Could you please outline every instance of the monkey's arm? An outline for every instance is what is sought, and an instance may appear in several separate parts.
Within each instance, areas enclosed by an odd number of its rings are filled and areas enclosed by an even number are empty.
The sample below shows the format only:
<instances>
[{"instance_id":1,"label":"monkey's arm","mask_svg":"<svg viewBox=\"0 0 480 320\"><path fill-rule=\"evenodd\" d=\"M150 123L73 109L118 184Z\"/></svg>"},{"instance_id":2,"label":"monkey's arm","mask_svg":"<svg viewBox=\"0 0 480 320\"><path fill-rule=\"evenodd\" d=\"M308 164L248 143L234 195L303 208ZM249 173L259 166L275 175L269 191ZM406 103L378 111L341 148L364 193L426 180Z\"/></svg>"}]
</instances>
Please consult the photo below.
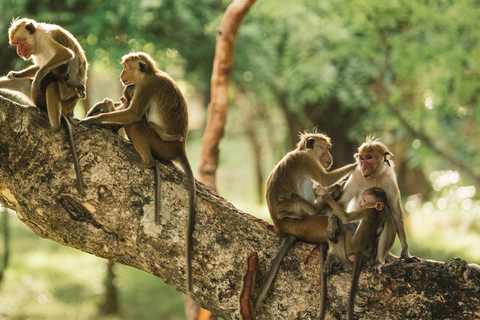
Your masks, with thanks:
<instances>
[{"instance_id":1,"label":"monkey's arm","mask_svg":"<svg viewBox=\"0 0 480 320\"><path fill-rule=\"evenodd\" d=\"M42 80L49 72L63 64L64 64L71 60L75 57L74 52L51 38L48 45L49 45L51 50L54 54L52 58L41 68L38 71L35 76L33 83L33 89L40 92L40 83ZM45 40L46 42L48 37L47 36Z\"/></svg>"},{"instance_id":2,"label":"monkey's arm","mask_svg":"<svg viewBox=\"0 0 480 320\"><path fill-rule=\"evenodd\" d=\"M401 253L401 258L406 260L415 262L420 261L417 257L410 255L407 241L406 236L404 221L404 215L402 207L399 192L393 204L390 205L391 210L391 214L394 220L398 236L401 243L402 248Z\"/></svg>"},{"instance_id":3,"label":"monkey's arm","mask_svg":"<svg viewBox=\"0 0 480 320\"><path fill-rule=\"evenodd\" d=\"M11 79L14 78L34 78L36 74L40 68L38 66L34 65L32 65L23 70L19 71L10 71L7 76L7 78Z\"/></svg>"},{"instance_id":4,"label":"monkey's arm","mask_svg":"<svg viewBox=\"0 0 480 320\"><path fill-rule=\"evenodd\" d=\"M327 173L321 166L318 162L314 165L309 166L314 169L309 171L310 178L324 187L327 187L333 184L345 176L350 172L356 167L356 163L344 166L344 167L336 169Z\"/></svg>"},{"instance_id":5,"label":"monkey's arm","mask_svg":"<svg viewBox=\"0 0 480 320\"><path fill-rule=\"evenodd\" d=\"M141 86L136 86L135 93L129 106L125 109L117 110L110 112L101 114L94 116L88 117L82 120L81 123L109 123L113 124L126 125L134 123L140 121L146 112L149 106L148 102L151 95L146 89Z\"/></svg>"},{"instance_id":6,"label":"monkey's arm","mask_svg":"<svg viewBox=\"0 0 480 320\"><path fill-rule=\"evenodd\" d=\"M330 215L329 219L334 219L336 215L337 216L341 219L344 224L350 222L349 219L348 215L342 207L328 194L327 194L323 196L324 201L329 204L332 209L332 213Z\"/></svg>"},{"instance_id":7,"label":"monkey's arm","mask_svg":"<svg viewBox=\"0 0 480 320\"><path fill-rule=\"evenodd\" d=\"M314 215L318 213L318 207L317 207L298 194L290 192L289 191L286 195L285 193L285 198L291 200L295 202L306 212L310 215ZM303 218L300 214L299 216Z\"/></svg>"}]
</instances>

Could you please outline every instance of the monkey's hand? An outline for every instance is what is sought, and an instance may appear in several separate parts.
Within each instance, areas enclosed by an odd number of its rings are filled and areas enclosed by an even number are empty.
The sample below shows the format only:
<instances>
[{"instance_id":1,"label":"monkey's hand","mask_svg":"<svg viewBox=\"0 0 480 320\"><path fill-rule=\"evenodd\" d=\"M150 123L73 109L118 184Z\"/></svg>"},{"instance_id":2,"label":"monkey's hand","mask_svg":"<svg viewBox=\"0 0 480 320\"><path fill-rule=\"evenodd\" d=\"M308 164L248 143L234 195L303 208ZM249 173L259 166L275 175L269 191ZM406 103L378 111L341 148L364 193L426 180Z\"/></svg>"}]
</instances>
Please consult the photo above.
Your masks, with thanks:
<instances>
[{"instance_id":1,"label":"monkey's hand","mask_svg":"<svg viewBox=\"0 0 480 320\"><path fill-rule=\"evenodd\" d=\"M327 237L331 242L336 243L338 242L339 226L338 228L339 218L332 213L330 214L327 230Z\"/></svg>"},{"instance_id":2,"label":"monkey's hand","mask_svg":"<svg viewBox=\"0 0 480 320\"><path fill-rule=\"evenodd\" d=\"M343 190L343 186L340 184L336 184L332 186L331 186L327 189L329 194L330 194L333 199L339 199L341 195Z\"/></svg>"},{"instance_id":3,"label":"monkey's hand","mask_svg":"<svg viewBox=\"0 0 480 320\"><path fill-rule=\"evenodd\" d=\"M323 196L323 200L327 203L333 208L337 204L330 194L326 194L324 195Z\"/></svg>"},{"instance_id":4,"label":"monkey's hand","mask_svg":"<svg viewBox=\"0 0 480 320\"><path fill-rule=\"evenodd\" d=\"M19 78L21 77L21 73L19 72L11 71L7 74L7 78L11 79L14 78Z\"/></svg>"},{"instance_id":5,"label":"monkey's hand","mask_svg":"<svg viewBox=\"0 0 480 320\"><path fill-rule=\"evenodd\" d=\"M100 119L99 115L94 116L88 117L80 121L80 124L96 124L101 123L101 119Z\"/></svg>"},{"instance_id":6,"label":"monkey's hand","mask_svg":"<svg viewBox=\"0 0 480 320\"><path fill-rule=\"evenodd\" d=\"M316 195L323 196L326 194L327 194L327 189L326 189L320 185L318 185L315 189L315 191L314 191Z\"/></svg>"}]
</instances>

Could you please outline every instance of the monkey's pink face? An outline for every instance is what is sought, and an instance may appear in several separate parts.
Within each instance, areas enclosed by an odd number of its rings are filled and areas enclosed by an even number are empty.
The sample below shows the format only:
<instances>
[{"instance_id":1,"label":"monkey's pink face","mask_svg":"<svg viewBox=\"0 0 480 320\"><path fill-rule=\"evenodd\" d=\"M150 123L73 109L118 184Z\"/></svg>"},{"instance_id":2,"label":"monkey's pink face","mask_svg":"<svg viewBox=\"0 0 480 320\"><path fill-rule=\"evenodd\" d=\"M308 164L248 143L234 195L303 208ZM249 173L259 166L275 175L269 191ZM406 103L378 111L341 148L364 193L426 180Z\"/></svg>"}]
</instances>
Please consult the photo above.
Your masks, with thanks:
<instances>
[{"instance_id":1,"label":"monkey's pink face","mask_svg":"<svg viewBox=\"0 0 480 320\"><path fill-rule=\"evenodd\" d=\"M31 46L24 40L19 38L13 38L10 42L10 44L17 47L17 54L25 60L29 60L31 57L33 50Z\"/></svg>"},{"instance_id":2,"label":"monkey's pink face","mask_svg":"<svg viewBox=\"0 0 480 320\"><path fill-rule=\"evenodd\" d=\"M368 153L359 153L357 157L361 167L362 175L363 175L365 179L373 178L374 175L377 169L378 163L376 154L372 152Z\"/></svg>"}]
</instances>

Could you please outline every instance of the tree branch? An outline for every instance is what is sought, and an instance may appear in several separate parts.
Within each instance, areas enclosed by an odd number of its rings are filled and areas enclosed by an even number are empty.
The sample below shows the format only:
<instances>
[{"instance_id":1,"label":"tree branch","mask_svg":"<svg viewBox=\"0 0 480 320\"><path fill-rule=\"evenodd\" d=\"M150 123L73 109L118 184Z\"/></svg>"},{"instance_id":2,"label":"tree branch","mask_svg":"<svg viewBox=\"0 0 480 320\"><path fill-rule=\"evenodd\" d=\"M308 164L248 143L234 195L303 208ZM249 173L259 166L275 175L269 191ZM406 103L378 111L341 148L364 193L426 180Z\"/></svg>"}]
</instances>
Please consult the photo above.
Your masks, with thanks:
<instances>
[{"instance_id":1,"label":"tree branch","mask_svg":"<svg viewBox=\"0 0 480 320\"><path fill-rule=\"evenodd\" d=\"M159 277L178 290L185 291L184 229L187 212L187 185L183 173L172 164L164 163L161 167L162 186L161 223L154 225L154 197L153 170L140 170L127 159L138 156L130 143L111 130L95 126L89 127L72 124L86 187L86 197L79 198L75 186L75 176L64 131L51 133L36 126L34 119L46 116L35 107L24 107L0 97L0 204L17 211L18 218L40 236L91 254L140 269ZM248 255L257 251L259 269L254 290L256 294L279 245L270 225L238 210L230 203L199 183L197 187L197 201L193 253L194 299L204 307L227 320L239 318L239 298ZM429 261L406 265L402 261L387 265L382 276L365 272L361 278L355 313L368 319L441 318L469 319L480 318L480 273L461 260L453 260L448 263ZM257 314L257 319L312 319L318 315L320 282L317 251L314 244L298 243L287 255L268 297ZM345 317L351 276L348 270L328 277L327 320Z\"/></svg>"}]
</instances>

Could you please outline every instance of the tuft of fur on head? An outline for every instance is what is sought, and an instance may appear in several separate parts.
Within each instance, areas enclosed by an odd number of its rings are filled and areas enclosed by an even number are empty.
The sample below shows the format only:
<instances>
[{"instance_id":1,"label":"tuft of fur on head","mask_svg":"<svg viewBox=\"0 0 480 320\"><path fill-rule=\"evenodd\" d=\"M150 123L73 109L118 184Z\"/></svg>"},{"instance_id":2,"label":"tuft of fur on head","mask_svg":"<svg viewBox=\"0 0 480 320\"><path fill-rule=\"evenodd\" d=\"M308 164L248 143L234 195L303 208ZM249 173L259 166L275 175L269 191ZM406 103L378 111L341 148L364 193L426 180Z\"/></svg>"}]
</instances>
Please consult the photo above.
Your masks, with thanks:
<instances>
[{"instance_id":1,"label":"tuft of fur on head","mask_svg":"<svg viewBox=\"0 0 480 320\"><path fill-rule=\"evenodd\" d=\"M303 149L307 149L307 144L310 139L319 139L324 140L331 148L331 139L325 133L321 132L316 128L315 128L311 131L305 130L304 132L299 134L300 140L297 144L296 148L303 150Z\"/></svg>"},{"instance_id":2,"label":"tuft of fur on head","mask_svg":"<svg viewBox=\"0 0 480 320\"><path fill-rule=\"evenodd\" d=\"M393 155L384 144L377 139L376 140L374 136L367 136L365 141L358 149L358 153L354 155L356 159L360 153L376 153L379 157L383 157L387 155L393 156Z\"/></svg>"},{"instance_id":3,"label":"tuft of fur on head","mask_svg":"<svg viewBox=\"0 0 480 320\"><path fill-rule=\"evenodd\" d=\"M123 56L122 59L121 64L123 65L128 62L137 60L146 64L147 70L145 71L150 72L156 69L155 63L153 59L147 54L142 52L133 52Z\"/></svg>"}]
</instances>

